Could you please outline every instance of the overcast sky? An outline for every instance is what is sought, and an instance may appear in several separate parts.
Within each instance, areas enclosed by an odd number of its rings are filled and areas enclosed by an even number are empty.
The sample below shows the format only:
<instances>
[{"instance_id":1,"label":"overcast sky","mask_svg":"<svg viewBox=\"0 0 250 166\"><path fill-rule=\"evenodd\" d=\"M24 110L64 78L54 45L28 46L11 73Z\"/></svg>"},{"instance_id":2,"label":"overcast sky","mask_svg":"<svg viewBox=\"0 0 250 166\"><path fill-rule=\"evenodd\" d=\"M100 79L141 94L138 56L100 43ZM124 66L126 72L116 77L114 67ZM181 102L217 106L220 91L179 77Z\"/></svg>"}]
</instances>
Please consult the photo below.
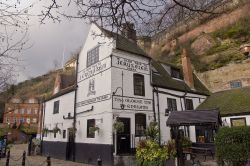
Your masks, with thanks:
<instances>
[{"instance_id":1,"label":"overcast sky","mask_svg":"<svg viewBox=\"0 0 250 166\"><path fill-rule=\"evenodd\" d=\"M83 20L72 20L70 21L63 18L61 23L54 23L51 21L47 21L46 24L40 24L37 17L33 17L29 23L30 24L29 31L29 43L34 45L29 49L21 52L21 58L23 62L19 70L18 76L16 80L18 82L47 73L50 69L51 70L55 68L54 62L57 61L60 65L65 62L70 56L72 52L73 53L81 48L84 42L89 29L89 25L83 23ZM38 12L41 10L41 5L33 7L33 11ZM63 53L65 56L65 60L63 61Z\"/></svg>"}]
</instances>

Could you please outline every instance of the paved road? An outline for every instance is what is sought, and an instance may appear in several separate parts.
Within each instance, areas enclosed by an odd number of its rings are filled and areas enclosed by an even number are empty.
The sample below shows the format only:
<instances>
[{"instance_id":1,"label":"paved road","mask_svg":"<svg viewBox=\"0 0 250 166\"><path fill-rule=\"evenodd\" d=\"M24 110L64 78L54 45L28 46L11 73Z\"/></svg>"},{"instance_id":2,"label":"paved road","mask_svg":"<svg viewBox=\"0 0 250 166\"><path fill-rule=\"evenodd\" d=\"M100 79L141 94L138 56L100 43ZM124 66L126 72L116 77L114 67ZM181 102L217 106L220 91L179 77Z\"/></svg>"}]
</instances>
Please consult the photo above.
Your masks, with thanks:
<instances>
[{"instance_id":1,"label":"paved road","mask_svg":"<svg viewBox=\"0 0 250 166\"><path fill-rule=\"evenodd\" d=\"M24 150L27 151L27 144L21 144L17 145L13 145L10 150L10 154L11 160L10 158L9 166L21 166L22 160L20 157L22 156ZM46 157L42 156L27 156L26 161L26 166L47 166L46 159ZM51 166L93 166L91 165L80 163L72 162L61 160L51 158ZM1 159L0 161L0 165L3 166L5 166L6 160L7 159Z\"/></svg>"}]
</instances>

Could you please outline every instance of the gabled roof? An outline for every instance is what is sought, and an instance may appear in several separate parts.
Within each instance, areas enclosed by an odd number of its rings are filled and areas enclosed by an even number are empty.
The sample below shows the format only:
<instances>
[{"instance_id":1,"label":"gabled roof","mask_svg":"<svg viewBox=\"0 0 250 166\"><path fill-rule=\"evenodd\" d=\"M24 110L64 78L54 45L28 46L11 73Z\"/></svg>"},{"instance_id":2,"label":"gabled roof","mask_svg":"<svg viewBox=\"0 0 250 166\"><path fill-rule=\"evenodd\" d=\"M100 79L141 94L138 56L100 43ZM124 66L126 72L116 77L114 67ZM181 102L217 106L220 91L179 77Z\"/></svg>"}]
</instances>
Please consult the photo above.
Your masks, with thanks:
<instances>
[{"instance_id":1,"label":"gabled roof","mask_svg":"<svg viewBox=\"0 0 250 166\"><path fill-rule=\"evenodd\" d=\"M213 110L199 110L193 111L195 110L189 111L172 111L169 116L167 122L166 121L167 126L182 126L201 125L209 125L220 126L222 123L219 111L215 109L211 109Z\"/></svg>"},{"instance_id":2,"label":"gabled roof","mask_svg":"<svg viewBox=\"0 0 250 166\"><path fill-rule=\"evenodd\" d=\"M175 79L171 77L171 76L164 68L161 64L162 63L153 60L152 59L151 64L157 71L157 73L153 72L152 75L152 82L153 86L159 87L176 90L193 93L205 95L209 95L209 91L201 82L196 76L197 75L193 74L194 82L194 86L195 90L191 89L184 81ZM173 67L173 65L170 66ZM180 70L181 72L183 71L181 70ZM178 68L177 66L176 68Z\"/></svg>"},{"instance_id":3,"label":"gabled roof","mask_svg":"<svg viewBox=\"0 0 250 166\"><path fill-rule=\"evenodd\" d=\"M220 112L222 116L228 116L239 115L250 114L250 87L243 87L245 88L233 89L219 92L211 94L201 105L199 105L198 109L204 109L219 108Z\"/></svg>"},{"instance_id":4,"label":"gabled roof","mask_svg":"<svg viewBox=\"0 0 250 166\"><path fill-rule=\"evenodd\" d=\"M116 49L123 51L124 51L138 55L145 57L150 58L137 44L136 42L133 42L119 34L115 33L105 29L98 26L104 34L105 35L108 37L110 37L114 38L114 39L116 43Z\"/></svg>"}]
</instances>

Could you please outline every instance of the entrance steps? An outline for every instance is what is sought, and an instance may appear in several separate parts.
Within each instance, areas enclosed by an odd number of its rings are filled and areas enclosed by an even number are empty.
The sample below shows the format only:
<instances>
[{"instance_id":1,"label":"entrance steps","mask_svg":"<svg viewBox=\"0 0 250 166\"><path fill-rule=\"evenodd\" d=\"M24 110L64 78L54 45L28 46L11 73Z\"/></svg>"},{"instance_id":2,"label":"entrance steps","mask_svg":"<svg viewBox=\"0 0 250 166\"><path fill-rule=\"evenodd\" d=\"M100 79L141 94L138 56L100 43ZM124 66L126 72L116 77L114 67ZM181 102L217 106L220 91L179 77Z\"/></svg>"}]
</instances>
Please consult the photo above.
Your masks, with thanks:
<instances>
[{"instance_id":1,"label":"entrance steps","mask_svg":"<svg viewBox=\"0 0 250 166\"><path fill-rule=\"evenodd\" d=\"M136 166L136 161L135 156L131 155L123 155L121 156L114 156L114 166Z\"/></svg>"}]
</instances>

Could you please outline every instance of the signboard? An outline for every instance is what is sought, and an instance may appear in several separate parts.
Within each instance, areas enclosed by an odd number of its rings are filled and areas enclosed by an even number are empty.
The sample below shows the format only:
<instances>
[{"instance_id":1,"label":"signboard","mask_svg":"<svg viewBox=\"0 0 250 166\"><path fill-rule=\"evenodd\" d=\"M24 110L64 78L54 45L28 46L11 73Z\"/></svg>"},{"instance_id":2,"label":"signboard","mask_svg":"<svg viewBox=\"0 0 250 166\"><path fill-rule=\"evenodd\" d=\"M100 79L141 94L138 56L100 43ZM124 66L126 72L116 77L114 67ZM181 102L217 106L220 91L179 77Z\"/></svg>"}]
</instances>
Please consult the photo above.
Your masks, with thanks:
<instances>
[{"instance_id":1,"label":"signboard","mask_svg":"<svg viewBox=\"0 0 250 166\"><path fill-rule=\"evenodd\" d=\"M120 109L129 110L146 111L152 111L153 109L153 104L151 99L136 98L123 96L114 96L112 97L113 103L113 109Z\"/></svg>"},{"instance_id":2,"label":"signboard","mask_svg":"<svg viewBox=\"0 0 250 166\"><path fill-rule=\"evenodd\" d=\"M231 118L231 126L246 126L246 119L244 118Z\"/></svg>"},{"instance_id":3,"label":"signboard","mask_svg":"<svg viewBox=\"0 0 250 166\"><path fill-rule=\"evenodd\" d=\"M135 72L146 73L144 74L149 74L149 66L148 64L133 60L120 57L116 56L112 56L112 66L127 70Z\"/></svg>"},{"instance_id":4,"label":"signboard","mask_svg":"<svg viewBox=\"0 0 250 166\"><path fill-rule=\"evenodd\" d=\"M77 105L77 107L79 107L90 104L99 102L103 101L108 100L112 97L111 96L110 94L105 94L107 95L104 95L93 98L78 102Z\"/></svg>"},{"instance_id":5,"label":"signboard","mask_svg":"<svg viewBox=\"0 0 250 166\"><path fill-rule=\"evenodd\" d=\"M106 58L98 62L83 70L78 73L78 82L80 82L95 75L100 73L106 70L111 67L110 60L109 58Z\"/></svg>"}]
</instances>

